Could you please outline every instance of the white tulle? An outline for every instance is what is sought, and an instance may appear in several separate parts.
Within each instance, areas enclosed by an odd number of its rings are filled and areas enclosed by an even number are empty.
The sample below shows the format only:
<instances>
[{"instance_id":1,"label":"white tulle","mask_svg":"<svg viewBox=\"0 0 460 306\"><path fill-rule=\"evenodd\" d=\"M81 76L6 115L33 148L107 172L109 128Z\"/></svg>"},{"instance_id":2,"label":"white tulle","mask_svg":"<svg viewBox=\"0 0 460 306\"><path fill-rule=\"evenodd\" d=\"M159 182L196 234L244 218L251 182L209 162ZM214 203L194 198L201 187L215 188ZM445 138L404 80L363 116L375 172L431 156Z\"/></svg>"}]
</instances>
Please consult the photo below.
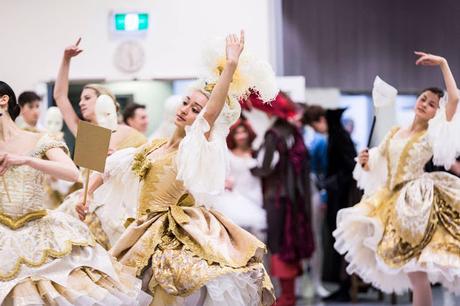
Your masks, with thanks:
<instances>
[{"instance_id":1,"label":"white tulle","mask_svg":"<svg viewBox=\"0 0 460 306\"><path fill-rule=\"evenodd\" d=\"M131 169L131 165L134 155L138 150L135 148L128 148L118 151L106 159L106 170L104 174L104 184L97 189L94 193L93 202L90 208L94 211L101 221L102 228L109 238L112 245L118 240L125 228L124 225L127 218L135 218L138 199L139 179Z\"/></svg>"},{"instance_id":2,"label":"white tulle","mask_svg":"<svg viewBox=\"0 0 460 306\"><path fill-rule=\"evenodd\" d=\"M388 170L387 161L382 154L381 155L378 148L373 148L369 150L369 160L368 162L369 170L364 170L358 161L353 172L353 177L357 182L357 186L364 191L366 195L371 194L376 191L381 187L385 185L387 181L387 174Z\"/></svg>"},{"instance_id":3,"label":"white tulle","mask_svg":"<svg viewBox=\"0 0 460 306\"><path fill-rule=\"evenodd\" d=\"M266 213L264 209L254 203L237 191L226 191L214 199L212 208L217 210L239 226L245 228L250 228L259 231L266 229Z\"/></svg>"},{"instance_id":4,"label":"white tulle","mask_svg":"<svg viewBox=\"0 0 460 306\"><path fill-rule=\"evenodd\" d=\"M259 286L258 281L262 277L259 275L253 275L254 273L259 274L259 270L246 273L232 273L221 276L211 281L206 284L207 296L204 302L203 306L256 306L260 304L261 298L259 291Z\"/></svg>"},{"instance_id":5,"label":"white tulle","mask_svg":"<svg viewBox=\"0 0 460 306\"><path fill-rule=\"evenodd\" d=\"M337 218L337 229L333 234L336 240L334 247L341 254L345 254L345 260L350 263L347 268L347 273L359 275L365 283L370 283L375 287L387 293L391 293L402 294L412 287L406 273L418 271L427 272L431 283L440 283L449 290L457 294L460 293L460 269L450 268L453 267L458 267L460 263L458 257L451 254L445 254L443 259L439 252L432 254L427 250L423 251L418 259L413 259L400 268L392 268L385 264L377 254L377 247L383 236L384 228L377 218L368 217L369 210L366 206L358 205L353 207L345 209L339 211ZM439 265L438 262L449 263L443 266Z\"/></svg>"},{"instance_id":6,"label":"white tulle","mask_svg":"<svg viewBox=\"0 0 460 306\"><path fill-rule=\"evenodd\" d=\"M212 208L217 210L238 225L254 233L262 231L266 229L266 213L263 208L262 187L260 178L254 177L250 170L257 166L257 161L251 157L243 157L235 155L231 151L229 155L230 167L230 175L229 179L234 182L232 190L225 190L225 192L215 197L212 202Z\"/></svg>"},{"instance_id":7,"label":"white tulle","mask_svg":"<svg viewBox=\"0 0 460 306\"><path fill-rule=\"evenodd\" d=\"M459 135L460 129L460 115L458 109L450 121L447 121L445 103L440 102L440 108L437 112L434 118L429 121L428 136L432 145L433 155L433 163L436 165L443 166L447 169L449 169L455 161L456 157L460 155L460 139Z\"/></svg>"},{"instance_id":8,"label":"white tulle","mask_svg":"<svg viewBox=\"0 0 460 306\"><path fill-rule=\"evenodd\" d=\"M227 124L216 121L211 131L208 140L205 134L210 131L210 125L203 116L206 111L202 111L197 117L194 123L190 127L186 127L186 135L180 143L176 159L178 171L177 179L182 180L187 190L193 194L197 199L201 199L205 195L216 195L222 193L224 190L226 174L228 170L229 161L228 160L228 148L225 140L228 133L229 127Z\"/></svg>"}]
</instances>

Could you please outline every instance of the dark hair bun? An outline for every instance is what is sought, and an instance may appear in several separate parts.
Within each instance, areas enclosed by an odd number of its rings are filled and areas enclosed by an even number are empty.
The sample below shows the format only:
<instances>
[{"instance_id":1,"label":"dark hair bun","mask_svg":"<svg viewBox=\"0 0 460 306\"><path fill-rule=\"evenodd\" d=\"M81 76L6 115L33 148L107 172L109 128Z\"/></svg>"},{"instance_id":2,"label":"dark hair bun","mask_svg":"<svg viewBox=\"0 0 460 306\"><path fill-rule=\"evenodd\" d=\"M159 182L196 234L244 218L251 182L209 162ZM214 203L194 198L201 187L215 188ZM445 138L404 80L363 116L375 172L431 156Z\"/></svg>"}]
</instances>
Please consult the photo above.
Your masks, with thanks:
<instances>
[{"instance_id":1,"label":"dark hair bun","mask_svg":"<svg viewBox=\"0 0 460 306\"><path fill-rule=\"evenodd\" d=\"M8 111L9 115L13 121L19 116L20 112L20 108L17 102L15 93L14 92L12 88L6 83L2 81L0 81L0 97L5 95L9 97L8 106Z\"/></svg>"}]
</instances>

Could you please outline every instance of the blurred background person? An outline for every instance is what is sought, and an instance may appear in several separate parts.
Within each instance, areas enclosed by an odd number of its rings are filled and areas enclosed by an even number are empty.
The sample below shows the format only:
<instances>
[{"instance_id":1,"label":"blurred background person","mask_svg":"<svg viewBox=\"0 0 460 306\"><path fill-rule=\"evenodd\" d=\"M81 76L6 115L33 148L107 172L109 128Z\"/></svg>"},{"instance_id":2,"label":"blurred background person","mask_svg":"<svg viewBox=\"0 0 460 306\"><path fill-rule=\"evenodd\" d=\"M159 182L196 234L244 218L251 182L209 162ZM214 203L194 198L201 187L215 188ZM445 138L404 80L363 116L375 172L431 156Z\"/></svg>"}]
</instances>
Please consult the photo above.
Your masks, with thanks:
<instances>
[{"instance_id":1,"label":"blurred background person","mask_svg":"<svg viewBox=\"0 0 460 306\"><path fill-rule=\"evenodd\" d=\"M227 140L228 147L230 150L230 169L226 181L226 190L224 194L218 197L213 207L237 224L250 232L263 241L265 241L266 221L266 213L263 208L262 189L261 179L251 174L251 169L257 167L257 162L254 156L254 151L251 147L256 135L251 126L245 119L241 118L231 128Z\"/></svg>"},{"instance_id":2,"label":"blurred background person","mask_svg":"<svg viewBox=\"0 0 460 306\"><path fill-rule=\"evenodd\" d=\"M129 103L125 108L123 112L123 122L127 125L133 128L143 134L145 134L148 128L149 120L145 105L143 105L136 103Z\"/></svg>"},{"instance_id":3,"label":"blurred background person","mask_svg":"<svg viewBox=\"0 0 460 306\"><path fill-rule=\"evenodd\" d=\"M290 306L296 304L295 287L296 278L302 274L302 260L309 258L313 252L314 248L313 236L310 223L310 205L311 207L309 156L296 122L298 115L297 108L287 95L281 92L271 106L265 107L255 97L250 97L252 106L257 107L278 118L266 133L262 145L258 153L259 166L252 173L262 178L263 185L264 207L267 212L267 242L268 248L271 253L271 266L270 271L271 275L279 280L281 293L277 300L276 306Z\"/></svg>"},{"instance_id":4,"label":"blurred background person","mask_svg":"<svg viewBox=\"0 0 460 306\"><path fill-rule=\"evenodd\" d=\"M44 131L44 127L40 125L38 121L40 116L40 110L42 99L38 94L32 91L24 91L19 95L18 99L18 103L20 107L20 115L16 118L15 123L22 129L33 132L39 132Z\"/></svg>"},{"instance_id":5,"label":"blurred background person","mask_svg":"<svg viewBox=\"0 0 460 306\"><path fill-rule=\"evenodd\" d=\"M327 140L327 135L316 131L307 125L309 113L306 112L309 106L303 105L302 123L305 129L305 133L304 139L310 155L310 164L311 172L310 176L311 182L311 203L312 225L316 247L308 266L310 271L310 281L305 274L300 294L304 297L311 298L315 295L323 298L329 296L330 292L322 284L323 270L324 247L323 238L324 221L327 208L327 192L326 188L327 164L328 151Z\"/></svg>"},{"instance_id":6,"label":"blurred background person","mask_svg":"<svg viewBox=\"0 0 460 306\"><path fill-rule=\"evenodd\" d=\"M336 220L337 212L342 208L348 207L359 198L354 179L352 173L355 165L356 149L348 131L344 127L341 119L345 108L326 110L318 105L311 105L306 110L303 117L303 122L309 125L318 133L327 136L327 144L326 173L320 190L324 188L327 192L326 224L329 242L325 251L325 262L329 268L330 280L339 283L339 289L329 296L325 298L327 300L345 302L351 301L350 291L351 283L350 276L346 273L344 260L340 254L336 252L331 241L332 233L336 228ZM324 143L321 149L324 155Z\"/></svg>"}]
</instances>

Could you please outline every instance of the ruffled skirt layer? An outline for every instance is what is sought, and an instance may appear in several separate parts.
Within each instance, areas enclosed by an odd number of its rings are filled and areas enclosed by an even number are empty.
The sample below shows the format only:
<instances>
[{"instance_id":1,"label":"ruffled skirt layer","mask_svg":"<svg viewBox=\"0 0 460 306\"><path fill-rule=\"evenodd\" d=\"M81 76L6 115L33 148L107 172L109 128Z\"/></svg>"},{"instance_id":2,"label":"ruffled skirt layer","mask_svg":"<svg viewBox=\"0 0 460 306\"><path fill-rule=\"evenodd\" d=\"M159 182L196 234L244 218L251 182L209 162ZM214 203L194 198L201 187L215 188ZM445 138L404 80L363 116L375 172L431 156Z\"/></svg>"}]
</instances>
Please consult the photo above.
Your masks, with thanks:
<instances>
[{"instance_id":1,"label":"ruffled skirt layer","mask_svg":"<svg viewBox=\"0 0 460 306\"><path fill-rule=\"evenodd\" d=\"M337 228L334 234L336 241L334 245L338 252L345 254L345 258L349 263L346 271L351 274L357 274L365 281L387 293L402 293L411 287L407 274L411 272L420 271L426 272L431 283L440 283L451 291L460 294L460 220L457 216L460 212L460 187L458 179L448 174L435 173L409 183L397 191L390 191L384 188L365 198L358 205L340 211L337 218ZM424 197L430 197L427 203Z\"/></svg>"}]
</instances>

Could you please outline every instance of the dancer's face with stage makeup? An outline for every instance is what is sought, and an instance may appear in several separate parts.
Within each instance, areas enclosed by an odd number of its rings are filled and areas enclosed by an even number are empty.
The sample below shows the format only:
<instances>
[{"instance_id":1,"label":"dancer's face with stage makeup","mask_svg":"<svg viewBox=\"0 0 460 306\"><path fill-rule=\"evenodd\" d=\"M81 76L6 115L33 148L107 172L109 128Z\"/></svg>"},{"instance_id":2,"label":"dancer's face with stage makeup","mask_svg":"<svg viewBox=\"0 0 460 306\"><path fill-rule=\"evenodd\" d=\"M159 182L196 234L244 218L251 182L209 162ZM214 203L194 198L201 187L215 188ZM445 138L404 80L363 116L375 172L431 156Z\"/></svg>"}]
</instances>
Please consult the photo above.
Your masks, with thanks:
<instances>
[{"instance_id":1,"label":"dancer's face with stage makeup","mask_svg":"<svg viewBox=\"0 0 460 306\"><path fill-rule=\"evenodd\" d=\"M199 91L192 91L189 95L185 96L181 106L177 109L175 120L175 124L177 127L184 128L193 124L197 116L203 109L207 103L208 99L204 94Z\"/></svg>"},{"instance_id":2,"label":"dancer's face with stage makeup","mask_svg":"<svg viewBox=\"0 0 460 306\"><path fill-rule=\"evenodd\" d=\"M415 112L416 116L422 119L427 121L433 118L438 110L439 106L440 99L438 95L432 92L427 90L422 93L417 99L415 107Z\"/></svg>"},{"instance_id":3,"label":"dancer's face with stage makeup","mask_svg":"<svg viewBox=\"0 0 460 306\"><path fill-rule=\"evenodd\" d=\"M98 98L97 92L93 89L89 88L84 88L81 94L79 105L82 115L84 119L94 123L96 122L95 107L97 98Z\"/></svg>"}]
</instances>

